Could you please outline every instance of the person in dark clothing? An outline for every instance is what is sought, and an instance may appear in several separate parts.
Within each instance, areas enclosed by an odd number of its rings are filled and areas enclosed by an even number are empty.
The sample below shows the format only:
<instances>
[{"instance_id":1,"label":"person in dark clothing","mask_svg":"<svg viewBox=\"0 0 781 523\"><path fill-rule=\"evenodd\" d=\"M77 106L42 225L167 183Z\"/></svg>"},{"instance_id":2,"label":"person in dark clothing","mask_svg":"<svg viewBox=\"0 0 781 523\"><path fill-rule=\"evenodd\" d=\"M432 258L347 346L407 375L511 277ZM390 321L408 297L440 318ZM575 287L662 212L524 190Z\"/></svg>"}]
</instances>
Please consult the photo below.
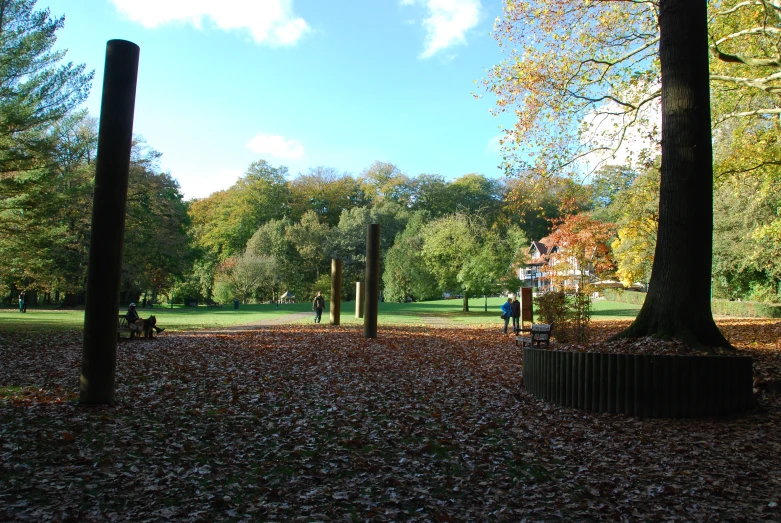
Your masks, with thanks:
<instances>
[{"instance_id":1,"label":"person in dark clothing","mask_svg":"<svg viewBox=\"0 0 781 523\"><path fill-rule=\"evenodd\" d=\"M313 301L313 311L315 311L315 315L314 320L315 323L320 323L322 314L324 307L324 297L323 299L322 294L319 290L316 296Z\"/></svg>"},{"instance_id":2,"label":"person in dark clothing","mask_svg":"<svg viewBox=\"0 0 781 523\"><path fill-rule=\"evenodd\" d=\"M511 315L512 319L513 329L516 334L520 329L521 305L516 295L511 305L512 309Z\"/></svg>"},{"instance_id":3,"label":"person in dark clothing","mask_svg":"<svg viewBox=\"0 0 781 523\"><path fill-rule=\"evenodd\" d=\"M128 306L128 310L125 316L127 320L130 329L136 332L141 332L142 328L135 323L140 317L137 312L135 303L130 303ZM157 327L155 324L154 328L157 333L163 332L166 328Z\"/></svg>"},{"instance_id":4,"label":"person in dark clothing","mask_svg":"<svg viewBox=\"0 0 781 523\"><path fill-rule=\"evenodd\" d=\"M26 312L26 300L25 291L22 291L19 296L19 311L23 313L24 312Z\"/></svg>"}]
</instances>

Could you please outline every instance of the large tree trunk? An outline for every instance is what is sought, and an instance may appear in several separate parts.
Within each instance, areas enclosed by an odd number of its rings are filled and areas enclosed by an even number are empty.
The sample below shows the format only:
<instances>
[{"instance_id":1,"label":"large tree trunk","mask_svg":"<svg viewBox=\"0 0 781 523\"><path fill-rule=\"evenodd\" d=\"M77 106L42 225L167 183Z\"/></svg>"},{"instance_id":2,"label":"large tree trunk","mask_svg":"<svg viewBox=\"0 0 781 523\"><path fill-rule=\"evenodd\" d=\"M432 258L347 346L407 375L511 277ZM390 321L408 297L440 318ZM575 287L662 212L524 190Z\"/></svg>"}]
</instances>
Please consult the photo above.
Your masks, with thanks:
<instances>
[{"instance_id":1,"label":"large tree trunk","mask_svg":"<svg viewBox=\"0 0 781 523\"><path fill-rule=\"evenodd\" d=\"M462 312L469 312L469 306L468 301L469 297L468 292L464 291L463 298L463 303Z\"/></svg>"},{"instance_id":2,"label":"large tree trunk","mask_svg":"<svg viewBox=\"0 0 781 523\"><path fill-rule=\"evenodd\" d=\"M78 293L66 292L62 304L59 306L62 308L68 308L75 307L79 305L84 303L84 295L83 291Z\"/></svg>"},{"instance_id":3,"label":"large tree trunk","mask_svg":"<svg viewBox=\"0 0 781 523\"><path fill-rule=\"evenodd\" d=\"M675 337L694 347L732 348L715 325L711 310L711 275L713 219L713 183L707 35L707 8L705 0L661 0L659 14L662 87L662 154L658 236L648 295L638 316L631 326L616 337Z\"/></svg>"}]
</instances>

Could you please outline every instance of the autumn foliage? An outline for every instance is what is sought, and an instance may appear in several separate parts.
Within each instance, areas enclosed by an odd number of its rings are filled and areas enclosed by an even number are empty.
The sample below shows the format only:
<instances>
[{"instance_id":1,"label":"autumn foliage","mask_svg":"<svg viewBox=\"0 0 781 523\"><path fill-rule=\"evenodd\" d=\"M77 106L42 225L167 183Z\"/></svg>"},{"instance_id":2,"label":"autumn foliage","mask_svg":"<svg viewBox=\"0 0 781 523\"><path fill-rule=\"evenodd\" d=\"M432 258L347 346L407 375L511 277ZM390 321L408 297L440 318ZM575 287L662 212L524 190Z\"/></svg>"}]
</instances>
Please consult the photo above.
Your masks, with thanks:
<instances>
[{"instance_id":1,"label":"autumn foliage","mask_svg":"<svg viewBox=\"0 0 781 523\"><path fill-rule=\"evenodd\" d=\"M599 277L615 270L615 264L610 245L615 233L613 224L596 220L587 214L569 214L552 222L553 232L543 240L550 252L549 268L552 282L556 288L574 288L583 289L590 280L586 274L592 274Z\"/></svg>"},{"instance_id":2,"label":"autumn foliage","mask_svg":"<svg viewBox=\"0 0 781 523\"><path fill-rule=\"evenodd\" d=\"M781 399L772 389L779 379L781 327L777 321L733 320L719 324L735 346L755 357L759 409L740 420L642 420L553 407L531 397L522 386L522 353L498 329L382 328L378 340L364 340L358 328L275 327L245 332L190 333L119 344L116 407L85 408L76 402L81 349L80 335L58 336L2 333L0 350L0 519L17 521L68 520L158 520L176 518L184 521L249 520L497 521L540 520L698 520L713 517L740 520L778 519ZM593 322L591 336L595 341L618 331L626 322Z\"/></svg>"}]
</instances>

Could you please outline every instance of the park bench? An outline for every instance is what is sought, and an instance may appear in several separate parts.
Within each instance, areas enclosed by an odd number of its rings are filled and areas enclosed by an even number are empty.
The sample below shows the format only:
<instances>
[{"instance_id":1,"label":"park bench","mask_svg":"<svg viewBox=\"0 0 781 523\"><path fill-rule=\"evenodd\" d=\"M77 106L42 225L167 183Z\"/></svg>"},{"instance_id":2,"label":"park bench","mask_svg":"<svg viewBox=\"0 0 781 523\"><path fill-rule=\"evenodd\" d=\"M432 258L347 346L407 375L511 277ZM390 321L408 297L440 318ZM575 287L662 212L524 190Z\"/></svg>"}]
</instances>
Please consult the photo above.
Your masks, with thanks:
<instances>
[{"instance_id":1,"label":"park bench","mask_svg":"<svg viewBox=\"0 0 781 523\"><path fill-rule=\"evenodd\" d=\"M118 320L118 338L121 338L124 331L130 334L130 338L132 338L134 331L130 327L126 318L125 315L119 315Z\"/></svg>"},{"instance_id":2,"label":"park bench","mask_svg":"<svg viewBox=\"0 0 781 523\"><path fill-rule=\"evenodd\" d=\"M521 329L517 332L522 333L515 336L515 341L517 347L520 341L522 347L534 347L535 345L538 347L550 347L550 338L553 325L551 324L532 324L531 329Z\"/></svg>"},{"instance_id":3,"label":"park bench","mask_svg":"<svg viewBox=\"0 0 781 523\"><path fill-rule=\"evenodd\" d=\"M218 302L214 302L213 300L208 300L207 303L207 307L210 308L222 308L222 304Z\"/></svg>"}]
</instances>

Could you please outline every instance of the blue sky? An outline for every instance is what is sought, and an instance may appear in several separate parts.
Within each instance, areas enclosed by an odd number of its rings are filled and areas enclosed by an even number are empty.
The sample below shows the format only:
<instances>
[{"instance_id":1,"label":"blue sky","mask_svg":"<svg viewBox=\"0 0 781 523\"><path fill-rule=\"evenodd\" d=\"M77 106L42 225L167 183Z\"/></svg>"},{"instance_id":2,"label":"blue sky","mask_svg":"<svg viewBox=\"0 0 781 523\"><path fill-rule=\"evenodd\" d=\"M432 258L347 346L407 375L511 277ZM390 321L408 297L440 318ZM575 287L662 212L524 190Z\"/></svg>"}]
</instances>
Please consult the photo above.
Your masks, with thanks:
<instances>
[{"instance_id":1,"label":"blue sky","mask_svg":"<svg viewBox=\"0 0 781 523\"><path fill-rule=\"evenodd\" d=\"M106 41L117 38L133 41L141 48L134 131L163 154L161 166L179 181L186 198L201 197L231 186L253 160L261 159L290 168L291 176L320 165L357 175L376 160L394 163L407 175L440 174L451 179L473 171L500 178L497 144L500 120L489 113L493 100L489 95L478 100L471 94L484 92L478 82L502 56L491 35L494 19L502 13L500 0L73 0L38 0L38 8L49 7L53 16L66 15L65 28L58 32L58 48L68 48L67 60L85 64L97 73L87 108L98 117Z\"/></svg>"}]
</instances>

